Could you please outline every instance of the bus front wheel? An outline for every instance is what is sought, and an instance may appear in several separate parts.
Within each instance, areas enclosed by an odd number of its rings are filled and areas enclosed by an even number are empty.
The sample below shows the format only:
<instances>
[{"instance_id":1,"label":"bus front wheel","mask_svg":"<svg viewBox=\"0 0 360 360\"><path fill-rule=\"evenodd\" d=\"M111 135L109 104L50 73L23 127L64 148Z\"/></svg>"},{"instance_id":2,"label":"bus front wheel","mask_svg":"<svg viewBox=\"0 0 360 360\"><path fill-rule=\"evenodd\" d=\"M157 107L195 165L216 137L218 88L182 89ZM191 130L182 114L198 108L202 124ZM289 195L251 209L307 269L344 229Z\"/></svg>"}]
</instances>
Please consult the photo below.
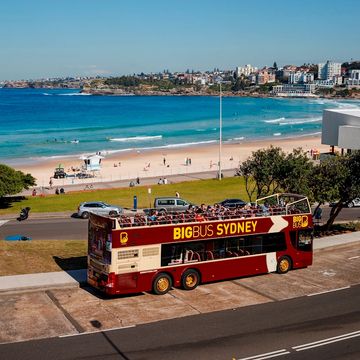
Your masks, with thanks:
<instances>
[{"instance_id":1,"label":"bus front wheel","mask_svg":"<svg viewBox=\"0 0 360 360\"><path fill-rule=\"evenodd\" d=\"M192 290L196 288L199 285L200 281L200 277L199 273L195 270L191 269L185 271L182 277L182 287L186 290Z\"/></svg>"},{"instance_id":2,"label":"bus front wheel","mask_svg":"<svg viewBox=\"0 0 360 360\"><path fill-rule=\"evenodd\" d=\"M291 261L289 257L285 256L284 256L280 258L278 262L277 271L280 274L284 274L291 270Z\"/></svg>"},{"instance_id":3,"label":"bus front wheel","mask_svg":"<svg viewBox=\"0 0 360 360\"><path fill-rule=\"evenodd\" d=\"M165 294L171 289L172 285L172 281L170 276L164 273L160 273L162 274L157 275L153 283L153 292L158 295L163 295Z\"/></svg>"}]
</instances>

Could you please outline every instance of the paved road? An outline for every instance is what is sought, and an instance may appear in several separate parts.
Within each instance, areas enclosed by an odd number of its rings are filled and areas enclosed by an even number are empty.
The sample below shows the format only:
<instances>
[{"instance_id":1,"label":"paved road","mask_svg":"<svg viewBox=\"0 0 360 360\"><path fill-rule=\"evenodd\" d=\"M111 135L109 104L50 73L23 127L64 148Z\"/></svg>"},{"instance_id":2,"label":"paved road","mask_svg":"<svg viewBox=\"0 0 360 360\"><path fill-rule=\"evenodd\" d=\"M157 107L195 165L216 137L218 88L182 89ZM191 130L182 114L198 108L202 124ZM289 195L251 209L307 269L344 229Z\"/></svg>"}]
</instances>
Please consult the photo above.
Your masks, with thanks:
<instances>
[{"instance_id":1,"label":"paved road","mask_svg":"<svg viewBox=\"0 0 360 360\"><path fill-rule=\"evenodd\" d=\"M31 213L28 220L21 222L14 220L10 220L2 225L2 227L0 222L0 239L5 239L6 236L18 234L24 235L30 237L34 240L62 240L87 239L87 221L79 218L72 218L70 213L67 214L62 214L60 218L42 219L31 219ZM360 220L360 207L348 209L348 208L343 209L336 221L356 221ZM323 220L325 221L328 217L330 211L330 207L323 207Z\"/></svg>"},{"instance_id":2,"label":"paved road","mask_svg":"<svg viewBox=\"0 0 360 360\"><path fill-rule=\"evenodd\" d=\"M0 239L4 239L10 235L23 235L29 237L34 240L72 240L87 239L87 227L88 221L81 219L67 217L69 218L41 219L31 219L21 222L14 220L9 221L0 226Z\"/></svg>"},{"instance_id":3,"label":"paved road","mask_svg":"<svg viewBox=\"0 0 360 360\"><path fill-rule=\"evenodd\" d=\"M356 285L346 289L305 297L224 311L204 314L114 330L68 337L47 339L20 343L6 344L0 346L0 358L5 359L84 359L145 359L149 360L174 359L178 360L199 359L263 359L281 357L281 359L360 359L360 286ZM96 325L101 329L101 322Z\"/></svg>"}]
</instances>

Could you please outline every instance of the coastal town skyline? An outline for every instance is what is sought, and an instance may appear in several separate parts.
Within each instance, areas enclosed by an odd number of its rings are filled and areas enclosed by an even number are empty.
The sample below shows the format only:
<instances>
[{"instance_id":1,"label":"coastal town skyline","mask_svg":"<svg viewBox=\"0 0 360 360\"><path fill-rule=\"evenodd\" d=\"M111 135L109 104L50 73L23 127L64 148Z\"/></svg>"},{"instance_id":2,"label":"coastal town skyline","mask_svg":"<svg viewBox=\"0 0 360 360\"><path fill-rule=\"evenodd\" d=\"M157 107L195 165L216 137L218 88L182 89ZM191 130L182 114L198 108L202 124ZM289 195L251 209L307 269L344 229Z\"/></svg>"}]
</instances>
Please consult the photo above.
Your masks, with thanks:
<instances>
[{"instance_id":1,"label":"coastal town skyline","mask_svg":"<svg viewBox=\"0 0 360 360\"><path fill-rule=\"evenodd\" d=\"M340 3L323 1L312 2L305 0L300 8L293 2L276 0L270 3L258 0L248 6L236 1L228 1L220 6L217 2L201 0L188 6L177 0L169 4L164 1L158 1L154 4L143 1L125 4L110 0L106 3L82 1L72 2L65 0L60 3L50 3L41 0L31 4L23 0L16 0L3 6L0 18L0 30L5 35L0 40L3 55L0 60L0 81L10 80L49 78L71 76L111 76L144 72L155 73L169 68L173 72L189 69L204 71L215 68L230 69L249 64L259 67L272 65L275 60L280 67L289 64L318 63L330 60L337 62L359 60L360 50L353 45L360 41L356 18L360 8L360 4L354 0L346 0Z\"/></svg>"}]
</instances>

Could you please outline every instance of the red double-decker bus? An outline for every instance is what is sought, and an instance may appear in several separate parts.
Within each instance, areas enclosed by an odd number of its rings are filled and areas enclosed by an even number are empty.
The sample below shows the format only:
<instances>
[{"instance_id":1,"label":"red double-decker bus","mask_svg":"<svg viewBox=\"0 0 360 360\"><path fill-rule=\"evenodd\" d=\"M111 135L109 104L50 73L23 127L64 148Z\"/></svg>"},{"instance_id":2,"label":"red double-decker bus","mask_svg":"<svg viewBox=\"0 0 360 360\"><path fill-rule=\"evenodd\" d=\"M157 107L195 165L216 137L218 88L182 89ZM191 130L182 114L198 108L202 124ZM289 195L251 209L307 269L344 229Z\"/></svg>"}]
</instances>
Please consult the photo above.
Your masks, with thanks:
<instances>
[{"instance_id":1,"label":"red double-decker bus","mask_svg":"<svg viewBox=\"0 0 360 360\"><path fill-rule=\"evenodd\" d=\"M116 218L106 217L91 214L89 221L88 246L88 283L109 295L135 293L152 290L155 294L165 294L173 287L181 287L187 290L195 289L198 284L271 272L285 273L289 270L308 266L312 264L313 225L310 205L306 197L293 194L277 194L272 196L257 200L255 204L249 205L244 208L226 209L219 206L205 208L178 214L165 214L151 218L144 215L136 215L132 217L122 216Z\"/></svg>"}]
</instances>

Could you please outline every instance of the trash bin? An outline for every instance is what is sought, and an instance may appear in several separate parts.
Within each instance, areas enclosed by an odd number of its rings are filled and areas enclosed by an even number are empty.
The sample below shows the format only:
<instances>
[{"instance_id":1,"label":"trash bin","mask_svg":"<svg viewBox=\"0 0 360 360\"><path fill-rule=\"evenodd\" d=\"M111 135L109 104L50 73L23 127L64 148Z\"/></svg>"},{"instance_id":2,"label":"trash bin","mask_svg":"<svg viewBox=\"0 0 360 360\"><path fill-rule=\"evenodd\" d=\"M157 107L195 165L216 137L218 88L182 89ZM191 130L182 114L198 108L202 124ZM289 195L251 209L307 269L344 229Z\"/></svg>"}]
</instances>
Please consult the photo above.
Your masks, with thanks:
<instances>
[{"instance_id":1,"label":"trash bin","mask_svg":"<svg viewBox=\"0 0 360 360\"><path fill-rule=\"evenodd\" d=\"M136 210L137 210L137 197L138 196L134 195L133 200L133 209Z\"/></svg>"}]
</instances>

